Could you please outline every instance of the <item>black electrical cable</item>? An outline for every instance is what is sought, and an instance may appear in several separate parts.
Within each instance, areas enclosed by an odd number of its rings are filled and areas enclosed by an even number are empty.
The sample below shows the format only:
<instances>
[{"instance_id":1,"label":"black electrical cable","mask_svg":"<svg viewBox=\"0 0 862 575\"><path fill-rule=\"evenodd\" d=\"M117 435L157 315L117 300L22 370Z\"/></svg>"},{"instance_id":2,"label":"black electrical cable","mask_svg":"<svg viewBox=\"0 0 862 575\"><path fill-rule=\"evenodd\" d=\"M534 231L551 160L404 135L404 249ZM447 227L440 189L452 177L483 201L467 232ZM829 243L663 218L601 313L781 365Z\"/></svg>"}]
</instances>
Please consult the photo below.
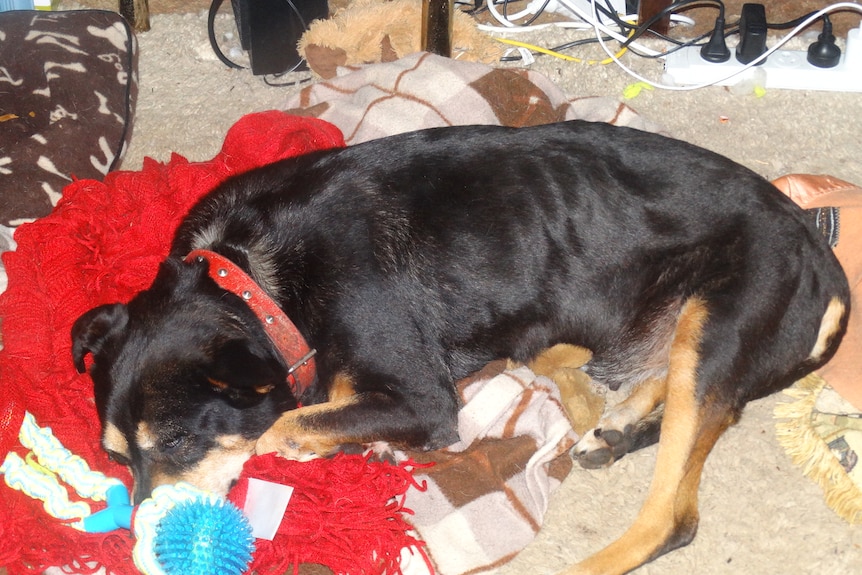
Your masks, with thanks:
<instances>
[{"instance_id":1,"label":"black electrical cable","mask_svg":"<svg viewBox=\"0 0 862 575\"><path fill-rule=\"evenodd\" d=\"M660 19L682 7L689 9L699 7L698 4L705 3L719 7L719 17L724 17L724 9L723 2L716 0L713 4L712 0L681 0L670 5L638 27L638 31L623 44L625 48L636 39L645 33L649 27ZM682 42L657 33L653 31L649 32L665 41L678 44L677 47L658 55L640 55L647 58L661 58L668 54L688 46L697 46L699 42L710 36L711 32L705 34L694 39ZM812 16L816 12L810 12L791 21L780 23L767 23L767 28L780 30L794 28ZM726 38L739 32L739 25L738 21L726 26L724 34Z\"/></svg>"},{"instance_id":2,"label":"black electrical cable","mask_svg":"<svg viewBox=\"0 0 862 575\"><path fill-rule=\"evenodd\" d=\"M595 37L590 37L566 43L550 49L555 52L560 52L574 48L586 45L598 43L598 39ZM609 36L605 36L601 39L606 42L614 40Z\"/></svg>"},{"instance_id":3,"label":"black electrical cable","mask_svg":"<svg viewBox=\"0 0 862 575\"><path fill-rule=\"evenodd\" d=\"M561 52L565 50L585 45L598 43L598 39L595 37L589 37L564 44L550 49L552 52ZM513 62L521 60L523 59L519 56L510 56L501 58L501 61L506 62ZM537 53L532 53L537 57L550 55L543 52L539 52ZM605 36L601 39L606 42L614 40L609 36Z\"/></svg>"},{"instance_id":4,"label":"black electrical cable","mask_svg":"<svg viewBox=\"0 0 862 575\"><path fill-rule=\"evenodd\" d=\"M611 0L605 0L605 7L603 7L597 3L596 6L597 10L602 12L606 16L612 20L620 29L627 32L636 29L638 25L627 22L620 18L611 4Z\"/></svg>"},{"instance_id":5,"label":"black electrical cable","mask_svg":"<svg viewBox=\"0 0 862 575\"><path fill-rule=\"evenodd\" d=\"M299 20L303 30L308 30L308 25L305 21L301 13L297 7L292 0L284 0L290 7Z\"/></svg>"},{"instance_id":6,"label":"black electrical cable","mask_svg":"<svg viewBox=\"0 0 862 575\"><path fill-rule=\"evenodd\" d=\"M481 0L474 0L472 4L473 8L465 11L468 15L474 16L481 13L488 11L487 5ZM469 2L464 1L460 4L466 5L470 5Z\"/></svg>"},{"instance_id":7,"label":"black electrical cable","mask_svg":"<svg viewBox=\"0 0 862 575\"><path fill-rule=\"evenodd\" d=\"M305 78L293 80L288 82L278 83L271 81L267 76L263 76L263 80L265 84L271 87L280 87L293 86L306 83L312 81L313 77L309 76ZM292 70L287 72L271 75L275 78L280 78L283 76L293 72L295 70Z\"/></svg>"},{"instance_id":8,"label":"black electrical cable","mask_svg":"<svg viewBox=\"0 0 862 575\"><path fill-rule=\"evenodd\" d=\"M719 11L719 17L723 19L725 11L725 6L721 0L680 0L669 5L644 22L639 24L634 33L623 42L621 47L629 48L629 45L646 33L650 31L649 28L663 18L673 13L682 11L681 8L691 9L693 8L707 5L717 7Z\"/></svg>"},{"instance_id":9,"label":"black electrical cable","mask_svg":"<svg viewBox=\"0 0 862 575\"><path fill-rule=\"evenodd\" d=\"M213 0L210 6L208 14L207 30L210 44L213 51L219 60L227 66L234 69L246 69L246 67L236 63L225 56L218 45L215 35L214 26L215 18L224 0Z\"/></svg>"},{"instance_id":10,"label":"black electrical cable","mask_svg":"<svg viewBox=\"0 0 862 575\"><path fill-rule=\"evenodd\" d=\"M307 31L309 27L299 10L292 0L284 0L291 8L301 24L303 31ZM279 77L296 71L306 63L305 58L300 58L299 62L291 69L276 75ZM271 84L265 80L264 80L268 85L277 86L276 84Z\"/></svg>"},{"instance_id":11,"label":"black electrical cable","mask_svg":"<svg viewBox=\"0 0 862 575\"><path fill-rule=\"evenodd\" d=\"M783 23L766 23L767 28L780 30L794 28L810 17L817 12L810 12L805 15L791 21Z\"/></svg>"},{"instance_id":12,"label":"black electrical cable","mask_svg":"<svg viewBox=\"0 0 862 575\"><path fill-rule=\"evenodd\" d=\"M208 14L207 31L210 44L213 51L219 60L227 66L234 69L247 69L247 67L239 64L229 59L221 50L215 37L214 22L224 0L213 0L210 6ZM299 10L292 0L285 0L298 19L303 30L308 30L308 26ZM272 76L278 78L296 71L307 61L301 58L299 62L291 69L280 73ZM262 80L268 85L274 87L281 87L295 84L297 82L281 83L273 83L265 75ZM309 79L300 80L301 83Z\"/></svg>"},{"instance_id":13,"label":"black electrical cable","mask_svg":"<svg viewBox=\"0 0 862 575\"><path fill-rule=\"evenodd\" d=\"M539 18L540 16L545 10L550 2L550 0L545 0L542 6L537 10L535 14L522 24L523 26L527 26L532 24L535 20Z\"/></svg>"},{"instance_id":14,"label":"black electrical cable","mask_svg":"<svg viewBox=\"0 0 862 575\"><path fill-rule=\"evenodd\" d=\"M677 41L676 45L658 54L642 54L635 52L634 53L643 58L650 59L660 59L665 57L670 54L691 46L701 46L700 42L707 39L711 36L712 31L710 31L690 40L683 42Z\"/></svg>"}]
</instances>

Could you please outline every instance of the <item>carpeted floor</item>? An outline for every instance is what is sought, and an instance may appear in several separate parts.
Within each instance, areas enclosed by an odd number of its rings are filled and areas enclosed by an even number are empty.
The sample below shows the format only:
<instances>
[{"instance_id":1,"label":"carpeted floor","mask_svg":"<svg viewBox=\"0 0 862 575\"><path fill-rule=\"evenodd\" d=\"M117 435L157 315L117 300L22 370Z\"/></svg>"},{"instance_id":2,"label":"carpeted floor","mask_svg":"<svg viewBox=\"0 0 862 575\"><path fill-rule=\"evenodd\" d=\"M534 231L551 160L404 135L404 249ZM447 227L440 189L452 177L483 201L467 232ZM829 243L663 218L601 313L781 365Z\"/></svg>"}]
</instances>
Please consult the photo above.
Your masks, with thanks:
<instances>
[{"instance_id":1,"label":"carpeted floor","mask_svg":"<svg viewBox=\"0 0 862 575\"><path fill-rule=\"evenodd\" d=\"M721 87L689 92L645 90L627 103L644 115L663 124L670 134L726 155L771 178L791 172L829 173L853 182L862 182L860 133L859 94L774 90L759 98L751 94L736 95ZM277 106L287 98L290 88L270 88L258 77L224 68L213 55L206 36L205 0L189 2L189 9L199 8L196 12L157 14L162 2L152 0L154 30L141 35L141 85L136 126L125 167L138 167L144 154L163 159L172 150L198 158L211 157L224 130L244 112ZM612 66L586 66L541 56L531 68L545 74L571 96L602 95L622 98L624 88L636 81ZM571 32L554 30L517 36L519 40L554 47L570 39ZM644 59L626 59L627 65L655 80L661 80L661 64ZM162 121L173 113L194 129L177 129L176 123ZM587 58L600 58L604 55L594 47L577 54ZM103 6L113 0L88 0L84 5ZM165 1L165 8L177 5Z\"/></svg>"},{"instance_id":2,"label":"carpeted floor","mask_svg":"<svg viewBox=\"0 0 862 575\"><path fill-rule=\"evenodd\" d=\"M820 490L794 466L776 441L772 411L780 395L751 404L740 423L722 438L706 465L701 490L701 525L695 542L638 570L639 574L846 574L857 573L862 562L862 531L846 524L824 505ZM827 173L851 181L862 183L860 94L768 90L765 95L737 94L723 88L709 88L694 92L644 90L628 103L643 115L662 124L670 134L720 152L771 178L790 172ZM206 16L199 11L158 15L160 2L153 0L152 31L140 35L140 89L135 130L124 168L139 169L145 155L165 161L173 150L195 161L210 158L218 149L227 128L246 112L281 107L296 86L272 88L247 72L227 70L210 52L206 34ZM554 496L546 525L533 545L500 570L501 575L553 573L615 539L632 520L644 498L654 464L655 448L632 454L608 470L592 471L576 469ZM619 97L634 81L613 66L587 66L541 57L532 67L555 81L569 96L600 95ZM661 75L660 63L627 59L638 70L658 80ZM561 44L567 33L553 32L526 40L547 45ZM200 8L201 2L183 4Z\"/></svg>"}]
</instances>

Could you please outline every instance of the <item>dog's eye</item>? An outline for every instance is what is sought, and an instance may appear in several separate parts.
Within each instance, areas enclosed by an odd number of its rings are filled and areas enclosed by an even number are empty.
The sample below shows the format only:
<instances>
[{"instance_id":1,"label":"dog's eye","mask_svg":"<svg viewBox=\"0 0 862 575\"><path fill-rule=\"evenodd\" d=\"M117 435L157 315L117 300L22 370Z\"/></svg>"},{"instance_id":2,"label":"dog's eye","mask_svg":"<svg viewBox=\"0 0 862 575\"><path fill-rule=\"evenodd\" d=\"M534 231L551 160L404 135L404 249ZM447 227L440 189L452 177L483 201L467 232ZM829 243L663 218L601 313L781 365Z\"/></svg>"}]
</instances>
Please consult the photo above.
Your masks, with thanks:
<instances>
[{"instance_id":1,"label":"dog's eye","mask_svg":"<svg viewBox=\"0 0 862 575\"><path fill-rule=\"evenodd\" d=\"M187 439L187 435L183 434L179 434L165 439L162 443L163 450L174 450L181 446L186 439Z\"/></svg>"},{"instance_id":2,"label":"dog's eye","mask_svg":"<svg viewBox=\"0 0 862 575\"><path fill-rule=\"evenodd\" d=\"M167 440L164 445L167 449L172 449L176 447L181 443L182 439L182 438L178 437Z\"/></svg>"},{"instance_id":3,"label":"dog's eye","mask_svg":"<svg viewBox=\"0 0 862 575\"><path fill-rule=\"evenodd\" d=\"M108 451L108 458L112 461L118 464L125 466L129 466L131 462L127 457L118 453L112 451Z\"/></svg>"}]
</instances>

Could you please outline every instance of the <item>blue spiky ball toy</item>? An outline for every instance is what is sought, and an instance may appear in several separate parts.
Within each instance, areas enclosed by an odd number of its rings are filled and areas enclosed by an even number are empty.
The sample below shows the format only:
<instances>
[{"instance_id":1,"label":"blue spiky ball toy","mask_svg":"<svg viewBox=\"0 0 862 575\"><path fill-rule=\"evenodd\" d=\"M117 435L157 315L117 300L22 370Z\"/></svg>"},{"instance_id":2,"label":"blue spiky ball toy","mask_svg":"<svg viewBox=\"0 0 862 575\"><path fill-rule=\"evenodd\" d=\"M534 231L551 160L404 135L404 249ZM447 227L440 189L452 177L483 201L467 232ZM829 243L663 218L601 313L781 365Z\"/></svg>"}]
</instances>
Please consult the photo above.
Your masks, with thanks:
<instances>
[{"instance_id":1,"label":"blue spiky ball toy","mask_svg":"<svg viewBox=\"0 0 862 575\"><path fill-rule=\"evenodd\" d=\"M141 504L135 518L135 533L138 540L134 552L135 563L144 575L209 575L216 573L227 575L239 575L245 572L252 559L254 540L249 522L239 509L229 501L200 491L186 484L157 487L150 499Z\"/></svg>"},{"instance_id":2,"label":"blue spiky ball toy","mask_svg":"<svg viewBox=\"0 0 862 575\"><path fill-rule=\"evenodd\" d=\"M254 546L250 526L238 509L230 503L220 500L213 505L198 501L187 501L179 504L169 511L161 521L154 543L154 552L167 575L210 575L214 573L233 574L242 574L250 562Z\"/></svg>"}]
</instances>

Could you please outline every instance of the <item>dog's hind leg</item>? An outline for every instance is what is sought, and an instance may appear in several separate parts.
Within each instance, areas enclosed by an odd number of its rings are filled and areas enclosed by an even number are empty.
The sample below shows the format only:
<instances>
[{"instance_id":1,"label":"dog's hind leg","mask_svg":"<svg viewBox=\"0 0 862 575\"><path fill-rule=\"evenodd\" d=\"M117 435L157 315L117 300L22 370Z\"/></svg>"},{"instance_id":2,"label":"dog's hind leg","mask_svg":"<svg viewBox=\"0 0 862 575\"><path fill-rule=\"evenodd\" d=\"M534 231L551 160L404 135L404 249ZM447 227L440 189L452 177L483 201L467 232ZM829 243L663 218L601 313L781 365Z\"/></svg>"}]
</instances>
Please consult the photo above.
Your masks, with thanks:
<instances>
[{"instance_id":1,"label":"dog's hind leg","mask_svg":"<svg viewBox=\"0 0 862 575\"><path fill-rule=\"evenodd\" d=\"M569 575L623 574L673 549L687 544L694 536L698 525L697 493L703 464L718 438L736 419L736 410L727 404L699 395L697 377L701 361L699 350L707 315L706 306L700 300L690 300L683 309L670 351L669 370L665 388L664 402L665 406L655 472L647 498L635 521L624 535L604 549L565 572ZM653 393L661 388L654 383Z\"/></svg>"}]
</instances>

